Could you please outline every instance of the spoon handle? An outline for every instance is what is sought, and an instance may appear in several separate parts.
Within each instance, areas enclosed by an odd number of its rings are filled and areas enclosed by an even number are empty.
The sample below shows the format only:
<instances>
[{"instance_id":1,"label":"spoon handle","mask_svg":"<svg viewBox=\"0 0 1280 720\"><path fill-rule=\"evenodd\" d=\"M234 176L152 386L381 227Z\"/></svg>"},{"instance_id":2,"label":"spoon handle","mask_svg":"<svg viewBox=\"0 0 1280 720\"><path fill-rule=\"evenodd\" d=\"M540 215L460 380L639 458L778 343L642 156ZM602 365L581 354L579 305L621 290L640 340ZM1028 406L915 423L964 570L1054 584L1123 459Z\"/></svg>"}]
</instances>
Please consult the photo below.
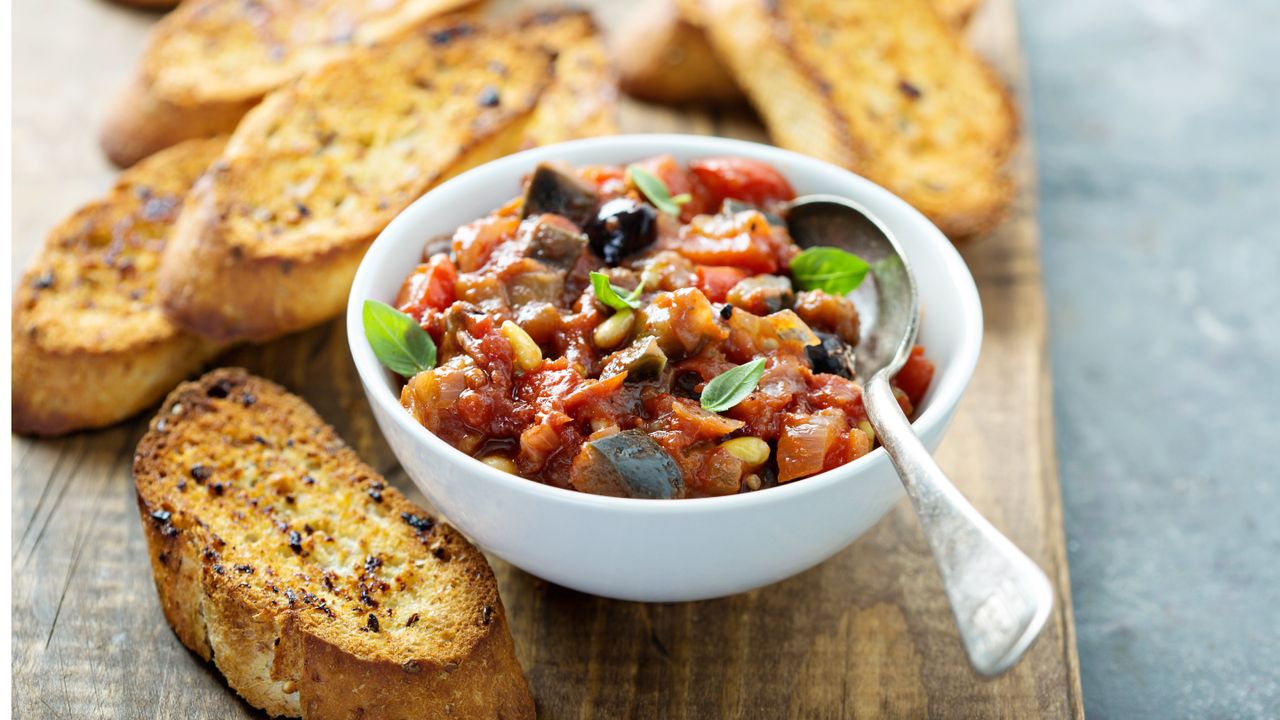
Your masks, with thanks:
<instances>
[{"instance_id":1,"label":"spoon handle","mask_svg":"<svg viewBox=\"0 0 1280 720\"><path fill-rule=\"evenodd\" d=\"M1011 667L1036 638L1048 618L1053 601L1053 592L1047 576L1022 552L980 515L946 477L914 432L892 392L886 371L874 374L864 389L864 400L870 420L882 444L896 468L918 516L940 572L968 658L977 673L993 678Z\"/></svg>"}]
</instances>

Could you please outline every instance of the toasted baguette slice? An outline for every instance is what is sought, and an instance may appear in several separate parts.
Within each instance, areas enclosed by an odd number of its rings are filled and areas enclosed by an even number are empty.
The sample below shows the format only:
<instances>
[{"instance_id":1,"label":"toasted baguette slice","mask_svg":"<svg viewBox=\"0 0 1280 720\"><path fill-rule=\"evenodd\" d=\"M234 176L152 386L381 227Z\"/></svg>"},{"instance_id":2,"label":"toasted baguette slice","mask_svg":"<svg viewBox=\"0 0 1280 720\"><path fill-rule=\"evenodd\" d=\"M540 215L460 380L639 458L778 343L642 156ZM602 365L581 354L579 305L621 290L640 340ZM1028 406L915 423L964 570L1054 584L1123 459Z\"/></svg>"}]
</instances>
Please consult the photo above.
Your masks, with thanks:
<instances>
[{"instance_id":1,"label":"toasted baguette slice","mask_svg":"<svg viewBox=\"0 0 1280 720\"><path fill-rule=\"evenodd\" d=\"M114 163L125 167L154 152L185 139L230 133L244 114L270 92L307 71L348 53L352 48L388 39L439 15L469 4L472 0L388 0L380 2L332 0L188 0L156 24L139 65L111 107L101 137L102 148Z\"/></svg>"},{"instance_id":2,"label":"toasted baguette slice","mask_svg":"<svg viewBox=\"0 0 1280 720\"><path fill-rule=\"evenodd\" d=\"M925 0L776 0L680 0L703 27L764 120L775 143L849 167L903 197L954 239L973 235L995 226L1013 198L1005 166L1018 134L1018 120L1009 93L990 69Z\"/></svg>"},{"instance_id":3,"label":"toasted baguette slice","mask_svg":"<svg viewBox=\"0 0 1280 720\"><path fill-rule=\"evenodd\" d=\"M194 181L222 151L223 138L182 143L121 174L110 193L78 210L51 230L42 249L23 276L15 294L12 319L13 429L22 434L52 435L113 424L155 403L181 379L195 371L219 349L215 343L182 331L167 319L158 303L155 281L160 252L168 240L182 201Z\"/></svg>"},{"instance_id":4,"label":"toasted baguette slice","mask_svg":"<svg viewBox=\"0 0 1280 720\"><path fill-rule=\"evenodd\" d=\"M617 99L617 78L598 30L590 14L580 10L551 10L530 14L518 23L520 34L555 54L553 77L539 101L521 146L530 147L580 138L614 134L619 133Z\"/></svg>"},{"instance_id":5,"label":"toasted baguette slice","mask_svg":"<svg viewBox=\"0 0 1280 720\"><path fill-rule=\"evenodd\" d=\"M728 104L741 102L745 100L733 77L718 58L702 30L686 20L678 13L673 0L657 0L636 8L627 20L627 31L618 34L613 55L618 66L621 88L631 96L651 102L673 104L695 103Z\"/></svg>"},{"instance_id":6,"label":"toasted baguette slice","mask_svg":"<svg viewBox=\"0 0 1280 720\"><path fill-rule=\"evenodd\" d=\"M703 31L680 15L672 0L655 0L635 9L625 24L626 31L618 34L614 54L619 70L621 88L629 95L650 102L670 104L705 103L721 105L744 102L745 98L730 73L716 55ZM929 0L941 15L956 28L963 28L982 0Z\"/></svg>"},{"instance_id":7,"label":"toasted baguette slice","mask_svg":"<svg viewBox=\"0 0 1280 720\"><path fill-rule=\"evenodd\" d=\"M178 4L178 0L113 0L118 4L133 7L151 10L170 10Z\"/></svg>"},{"instance_id":8,"label":"toasted baguette slice","mask_svg":"<svg viewBox=\"0 0 1280 720\"><path fill-rule=\"evenodd\" d=\"M537 100L551 74L551 55L509 29L484 29L468 23L450 23L415 32L380 47L355 52L346 60L325 66L276 91L248 115L229 141L226 151L190 195L160 266L159 287L167 312L183 328L220 340L263 339L308 327L340 313L357 266L369 244L394 216L436 183L468 167L517 150Z\"/></svg>"},{"instance_id":9,"label":"toasted baguette slice","mask_svg":"<svg viewBox=\"0 0 1280 720\"><path fill-rule=\"evenodd\" d=\"M308 718L533 718L534 705L515 653L495 579L482 554L452 528L435 522L360 460L305 402L274 384L237 369L219 369L172 391L138 447L133 464L137 498L156 587L165 617L183 644L216 666L245 701L272 714Z\"/></svg>"}]
</instances>

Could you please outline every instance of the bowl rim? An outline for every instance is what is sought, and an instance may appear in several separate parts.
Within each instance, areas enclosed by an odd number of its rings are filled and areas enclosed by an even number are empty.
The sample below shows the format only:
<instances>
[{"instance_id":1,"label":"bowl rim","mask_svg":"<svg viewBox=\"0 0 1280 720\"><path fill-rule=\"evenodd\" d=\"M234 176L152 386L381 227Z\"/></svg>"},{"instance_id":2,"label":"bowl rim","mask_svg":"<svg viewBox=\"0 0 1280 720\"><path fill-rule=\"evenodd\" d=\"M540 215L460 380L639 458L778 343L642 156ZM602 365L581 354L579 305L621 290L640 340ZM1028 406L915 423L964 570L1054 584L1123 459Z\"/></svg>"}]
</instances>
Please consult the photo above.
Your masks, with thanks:
<instances>
[{"instance_id":1,"label":"bowl rim","mask_svg":"<svg viewBox=\"0 0 1280 720\"><path fill-rule=\"evenodd\" d=\"M457 458L469 460L474 475L513 491L573 505L634 513L682 513L743 509L817 493L834 484L853 481L856 476L890 461L882 446L849 463L809 477L760 491L705 498L653 499L602 496L559 487L500 471L451 446L408 415L393 392L383 392L378 383L386 373L365 338L362 326L362 301L377 296L368 285L393 248L413 237L410 228L438 196L494 175L520 178L538 161L556 159L557 153L601 151L616 154L634 150L637 159L671 150L710 155L739 155L778 164L807 166L804 171L857 186L865 204L874 212L881 206L896 206L910 218L911 232L921 234L938 252L959 297L959 314L973 330L962 334L948 372L938 373L929 403L912 424L918 435L929 434L945 421L962 396L976 368L983 335L983 317L977 288L968 267L952 243L925 216L888 190L859 175L822 160L766 144L720 137L683 134L650 133L593 137L543 146L508 155L472 168L436 186L402 210L374 240L358 267L348 299L346 322L349 349L366 394L402 430L435 453L457 453ZM903 226L885 223L901 236Z\"/></svg>"}]
</instances>

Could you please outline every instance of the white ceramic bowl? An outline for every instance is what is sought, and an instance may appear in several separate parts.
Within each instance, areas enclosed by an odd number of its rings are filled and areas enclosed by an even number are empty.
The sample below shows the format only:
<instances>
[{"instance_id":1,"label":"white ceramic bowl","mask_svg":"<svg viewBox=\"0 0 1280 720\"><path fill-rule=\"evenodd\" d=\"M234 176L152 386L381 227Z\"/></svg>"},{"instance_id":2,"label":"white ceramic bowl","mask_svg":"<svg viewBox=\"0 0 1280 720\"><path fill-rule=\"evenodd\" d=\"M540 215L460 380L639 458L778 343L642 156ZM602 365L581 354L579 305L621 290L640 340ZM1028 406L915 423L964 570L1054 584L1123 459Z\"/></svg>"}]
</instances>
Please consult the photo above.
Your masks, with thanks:
<instances>
[{"instance_id":1,"label":"white ceramic bowl","mask_svg":"<svg viewBox=\"0 0 1280 720\"><path fill-rule=\"evenodd\" d=\"M882 518L904 492L883 449L829 472L761 491L719 498L656 500L603 497L557 488L500 472L458 451L422 427L399 405L396 379L381 366L363 336L361 304L370 298L391 302L402 280L419 260L424 241L484 215L521 192L520 180L542 160L560 160L573 164L619 164L666 152L683 161L713 155L736 155L766 161L785 175L799 194L824 193L853 198L883 220L902 245L916 276L925 315L920 338L938 369L914 426L926 445L935 449L975 368L982 334L982 316L976 287L962 259L938 229L899 198L867 180L815 159L765 145L711 137L676 135L630 135L583 140L534 149L488 163L444 183L412 204L383 231L366 255L354 280L347 313L348 339L357 369L380 428L409 476L443 515L485 550L539 577L583 592L636 601L685 601L728 595L770 584L814 566L841 550Z\"/></svg>"}]
</instances>

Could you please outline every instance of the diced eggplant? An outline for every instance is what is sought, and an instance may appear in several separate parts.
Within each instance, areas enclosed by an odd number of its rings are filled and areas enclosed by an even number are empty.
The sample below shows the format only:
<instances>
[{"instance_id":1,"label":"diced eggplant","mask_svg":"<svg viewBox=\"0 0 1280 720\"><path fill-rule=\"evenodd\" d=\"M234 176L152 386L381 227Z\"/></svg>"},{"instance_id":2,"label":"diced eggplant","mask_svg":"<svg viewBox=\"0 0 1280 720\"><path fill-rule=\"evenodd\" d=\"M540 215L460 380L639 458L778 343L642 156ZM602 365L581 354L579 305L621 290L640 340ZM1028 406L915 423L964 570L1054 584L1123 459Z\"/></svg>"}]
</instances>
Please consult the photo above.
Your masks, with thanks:
<instances>
[{"instance_id":1,"label":"diced eggplant","mask_svg":"<svg viewBox=\"0 0 1280 720\"><path fill-rule=\"evenodd\" d=\"M654 335L666 355L673 358L683 358L696 354L709 343L722 341L729 333L718 321L719 315L703 293L695 288L687 288L659 295L642 310L641 335Z\"/></svg>"},{"instance_id":2,"label":"diced eggplant","mask_svg":"<svg viewBox=\"0 0 1280 720\"><path fill-rule=\"evenodd\" d=\"M720 213L724 215L733 215L741 212L754 210L762 213L771 226L784 226L785 224L781 217L744 201L733 198L727 198L723 200Z\"/></svg>"},{"instance_id":3,"label":"diced eggplant","mask_svg":"<svg viewBox=\"0 0 1280 720\"><path fill-rule=\"evenodd\" d=\"M735 310L730 315L726 322L735 344L745 348L750 348L753 354L760 355L772 354L784 350L797 352L809 346L818 344L820 340L809 327L792 310L784 310L761 317L749 312Z\"/></svg>"},{"instance_id":4,"label":"diced eggplant","mask_svg":"<svg viewBox=\"0 0 1280 720\"><path fill-rule=\"evenodd\" d=\"M563 216L579 227L585 226L594 216L599 200L595 190L571 173L548 163L540 163L530 178L524 197L522 218L548 213Z\"/></svg>"},{"instance_id":5,"label":"diced eggplant","mask_svg":"<svg viewBox=\"0 0 1280 720\"><path fill-rule=\"evenodd\" d=\"M550 345L554 341L556 333L560 330L562 321L560 313L552 302L531 302L515 308L516 315L515 322L528 333L533 340L540 345Z\"/></svg>"},{"instance_id":6,"label":"diced eggplant","mask_svg":"<svg viewBox=\"0 0 1280 720\"><path fill-rule=\"evenodd\" d=\"M829 294L819 289L797 293L794 306L795 312L811 327L832 333L851 346L857 346L860 336L860 320L857 308L849 298L843 295Z\"/></svg>"},{"instance_id":7,"label":"diced eggplant","mask_svg":"<svg viewBox=\"0 0 1280 720\"><path fill-rule=\"evenodd\" d=\"M651 499L671 499L683 494L684 482L682 471L672 456L643 431L634 429L616 433L586 443L573 463L570 480L577 489L598 494Z\"/></svg>"},{"instance_id":8,"label":"diced eggplant","mask_svg":"<svg viewBox=\"0 0 1280 720\"><path fill-rule=\"evenodd\" d=\"M528 231L528 243L524 256L538 260L560 271L567 271L572 269L586 249L588 243L586 235L581 232L565 217L553 214L544 214L535 220L529 220L533 225Z\"/></svg>"},{"instance_id":9,"label":"diced eggplant","mask_svg":"<svg viewBox=\"0 0 1280 720\"><path fill-rule=\"evenodd\" d=\"M624 257L643 250L654 242L657 236L657 211L652 207L626 197L618 197L602 205L593 220L585 226L591 250L607 264L611 266L617 265Z\"/></svg>"},{"instance_id":10,"label":"diced eggplant","mask_svg":"<svg viewBox=\"0 0 1280 720\"><path fill-rule=\"evenodd\" d=\"M543 268L539 263L523 261L534 267L511 277L505 281L507 299L511 307L516 308L531 303L558 303L564 290L564 274Z\"/></svg>"},{"instance_id":11,"label":"diced eggplant","mask_svg":"<svg viewBox=\"0 0 1280 720\"><path fill-rule=\"evenodd\" d=\"M666 367L667 358L656 338L651 336L638 339L629 346L610 355L606 360L600 375L601 380L627 371L627 382L642 382L658 378Z\"/></svg>"},{"instance_id":12,"label":"diced eggplant","mask_svg":"<svg viewBox=\"0 0 1280 720\"><path fill-rule=\"evenodd\" d=\"M797 343L805 347L818 344L820 340L808 324L794 312L790 310L782 310L769 315L764 318L780 343Z\"/></svg>"},{"instance_id":13,"label":"diced eggplant","mask_svg":"<svg viewBox=\"0 0 1280 720\"><path fill-rule=\"evenodd\" d=\"M850 379L854 379L856 374L854 349L834 334L822 332L815 332L820 340L819 344L807 346L806 351L815 373L825 373L837 375Z\"/></svg>"},{"instance_id":14,"label":"diced eggplant","mask_svg":"<svg viewBox=\"0 0 1280 720\"><path fill-rule=\"evenodd\" d=\"M435 236L427 240L424 246L422 256L422 261L426 262L433 256L439 254L449 255L452 259L452 233Z\"/></svg>"},{"instance_id":15,"label":"diced eggplant","mask_svg":"<svg viewBox=\"0 0 1280 720\"><path fill-rule=\"evenodd\" d=\"M649 280L645 286L652 291L672 291L695 286L697 281L695 265L685 257L671 250L660 250L630 264L633 270Z\"/></svg>"},{"instance_id":16,"label":"diced eggplant","mask_svg":"<svg viewBox=\"0 0 1280 720\"><path fill-rule=\"evenodd\" d=\"M791 307L795 300L795 294L790 279L776 275L758 275L742 279L728 291L726 298L727 302L735 306L759 315L766 315Z\"/></svg>"}]
</instances>

